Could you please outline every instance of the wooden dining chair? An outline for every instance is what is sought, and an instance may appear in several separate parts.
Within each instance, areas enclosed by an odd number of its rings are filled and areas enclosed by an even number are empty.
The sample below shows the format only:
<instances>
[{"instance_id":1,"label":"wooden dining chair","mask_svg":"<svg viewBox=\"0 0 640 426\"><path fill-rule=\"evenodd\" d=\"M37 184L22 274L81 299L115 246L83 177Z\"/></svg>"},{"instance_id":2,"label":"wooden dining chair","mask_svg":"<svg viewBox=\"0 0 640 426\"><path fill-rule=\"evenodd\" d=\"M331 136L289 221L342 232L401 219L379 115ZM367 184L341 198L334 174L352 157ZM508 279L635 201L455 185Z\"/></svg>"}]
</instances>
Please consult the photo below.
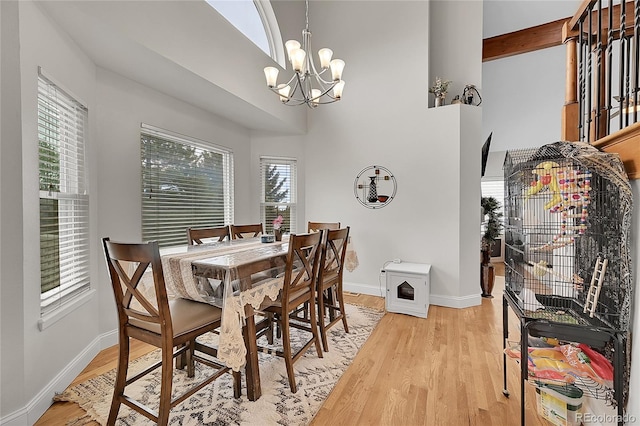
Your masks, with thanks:
<instances>
[{"instance_id":1,"label":"wooden dining chair","mask_svg":"<svg viewBox=\"0 0 640 426\"><path fill-rule=\"evenodd\" d=\"M227 367L215 361L216 349L196 341L197 337L220 327L221 310L211 305L184 299L168 299L157 241L141 244L126 244L113 242L108 238L103 238L104 250L117 308L119 328L119 348L117 372L112 401L107 424L114 425L122 403L160 425L167 425L171 409L208 384L231 370ZM125 393L126 387L159 367L161 368L159 407L157 411L132 398ZM195 377L195 361L209 366L214 371L182 394L172 398L173 359L178 356L185 356L188 377ZM134 376L127 378L131 337L162 349L160 360ZM149 267L153 278L153 289L145 289L141 279ZM233 372L234 396L240 398L240 373ZM209 356L203 357L203 352Z\"/></svg>"},{"instance_id":2,"label":"wooden dining chair","mask_svg":"<svg viewBox=\"0 0 640 426\"><path fill-rule=\"evenodd\" d=\"M297 386L294 375L293 364L314 344L318 357L323 358L315 311L316 278L320 254L322 232L307 234L292 235L289 240L289 247L283 276L279 278L283 281L283 287L278 298L275 302L269 300L259 309L267 315L265 319L259 322L256 327L257 335L262 335L265 328L273 327L276 322L282 332L282 350L274 350L267 348L259 348L264 351L284 358L291 390L293 393L297 392ZM309 304L311 313L309 324L295 322L291 322L289 315L297 307L305 302ZM301 347L296 349L291 347L290 328L296 328L309 333L310 337Z\"/></svg>"},{"instance_id":3,"label":"wooden dining chair","mask_svg":"<svg viewBox=\"0 0 640 426\"><path fill-rule=\"evenodd\" d=\"M187 240L189 245L203 244L203 238L207 243L207 239L216 239L217 237L217 242L223 241L226 239L230 240L231 236L229 226L220 226L222 227L200 228L187 228Z\"/></svg>"},{"instance_id":4,"label":"wooden dining chair","mask_svg":"<svg viewBox=\"0 0 640 426\"><path fill-rule=\"evenodd\" d=\"M315 222L309 221L308 223L308 227L307 232L316 232L322 229L327 230L331 230L340 229L340 222Z\"/></svg>"},{"instance_id":5,"label":"wooden dining chair","mask_svg":"<svg viewBox=\"0 0 640 426\"><path fill-rule=\"evenodd\" d=\"M317 222L309 221L307 231L308 233L315 232L322 230L339 229L340 227L340 222ZM298 319L308 321L309 319L309 308L306 303L297 308L296 311L291 314Z\"/></svg>"},{"instance_id":6,"label":"wooden dining chair","mask_svg":"<svg viewBox=\"0 0 640 426\"><path fill-rule=\"evenodd\" d=\"M349 332L345 310L343 291L343 271L349 237L350 226L343 229L326 231L326 236L323 241L317 281L317 301L320 333L324 350L328 352L327 330L341 320L345 331Z\"/></svg>"},{"instance_id":7,"label":"wooden dining chair","mask_svg":"<svg viewBox=\"0 0 640 426\"><path fill-rule=\"evenodd\" d=\"M255 237L260 236L263 232L263 223L258 224L242 225L230 225L232 239L238 239Z\"/></svg>"}]
</instances>

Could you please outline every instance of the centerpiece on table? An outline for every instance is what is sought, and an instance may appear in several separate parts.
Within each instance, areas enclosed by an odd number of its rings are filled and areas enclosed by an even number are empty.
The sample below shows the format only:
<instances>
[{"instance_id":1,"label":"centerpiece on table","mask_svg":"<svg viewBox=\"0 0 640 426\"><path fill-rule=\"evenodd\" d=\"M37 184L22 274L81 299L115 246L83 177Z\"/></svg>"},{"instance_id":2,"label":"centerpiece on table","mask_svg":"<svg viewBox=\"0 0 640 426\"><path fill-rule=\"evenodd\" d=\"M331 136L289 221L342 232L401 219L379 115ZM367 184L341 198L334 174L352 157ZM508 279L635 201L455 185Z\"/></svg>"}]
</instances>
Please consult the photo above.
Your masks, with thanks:
<instances>
[{"instance_id":1,"label":"centerpiece on table","mask_svg":"<svg viewBox=\"0 0 640 426\"><path fill-rule=\"evenodd\" d=\"M276 219L273 220L273 226L275 238L276 241L281 241L282 239L282 233L284 232L284 228L283 225L284 219L282 215L278 215Z\"/></svg>"}]
</instances>

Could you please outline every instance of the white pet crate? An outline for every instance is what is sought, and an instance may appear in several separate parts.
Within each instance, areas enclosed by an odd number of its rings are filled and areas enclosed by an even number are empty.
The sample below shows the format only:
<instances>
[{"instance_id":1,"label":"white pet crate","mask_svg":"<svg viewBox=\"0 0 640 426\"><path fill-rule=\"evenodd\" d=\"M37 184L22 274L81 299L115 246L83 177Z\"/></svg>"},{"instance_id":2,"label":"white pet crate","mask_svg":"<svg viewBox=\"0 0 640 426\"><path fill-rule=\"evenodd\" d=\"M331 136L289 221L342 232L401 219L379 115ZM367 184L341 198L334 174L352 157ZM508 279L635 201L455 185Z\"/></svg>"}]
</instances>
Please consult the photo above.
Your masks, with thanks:
<instances>
[{"instance_id":1,"label":"white pet crate","mask_svg":"<svg viewBox=\"0 0 640 426\"><path fill-rule=\"evenodd\" d=\"M386 310L389 312L401 313L424 318L427 318L429 304L430 282L430 271L431 265L405 262L388 264L384 270L386 277L386 286L387 290L386 299Z\"/></svg>"}]
</instances>

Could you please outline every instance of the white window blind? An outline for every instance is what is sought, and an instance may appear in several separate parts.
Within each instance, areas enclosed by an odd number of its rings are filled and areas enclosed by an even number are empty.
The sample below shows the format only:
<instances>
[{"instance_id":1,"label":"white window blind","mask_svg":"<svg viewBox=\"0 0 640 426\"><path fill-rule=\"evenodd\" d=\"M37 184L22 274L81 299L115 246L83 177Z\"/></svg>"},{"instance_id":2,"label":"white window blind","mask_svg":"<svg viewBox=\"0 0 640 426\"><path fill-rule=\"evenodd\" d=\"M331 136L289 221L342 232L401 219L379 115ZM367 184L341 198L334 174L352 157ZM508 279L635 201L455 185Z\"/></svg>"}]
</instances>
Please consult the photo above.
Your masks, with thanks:
<instances>
[{"instance_id":1,"label":"white window blind","mask_svg":"<svg viewBox=\"0 0 640 426\"><path fill-rule=\"evenodd\" d=\"M186 244L186 227L212 227L233 223L233 155L230 150L202 141L143 124L141 132L142 208L142 236L145 241L157 240L161 247Z\"/></svg>"},{"instance_id":2,"label":"white window blind","mask_svg":"<svg viewBox=\"0 0 640 426\"><path fill-rule=\"evenodd\" d=\"M39 156L40 224L41 306L42 315L57 309L68 299L89 288L90 284L89 262L89 199L86 180L85 159L85 141L88 118L87 108L66 93L39 72L38 85L38 132Z\"/></svg>"},{"instance_id":3,"label":"white window blind","mask_svg":"<svg viewBox=\"0 0 640 426\"><path fill-rule=\"evenodd\" d=\"M284 219L282 227L283 231L293 233L297 232L296 220L297 194L297 163L295 159L271 157L260 157L260 164L261 188L261 219L267 233L273 233L273 222L280 214Z\"/></svg>"},{"instance_id":4,"label":"white window blind","mask_svg":"<svg viewBox=\"0 0 640 426\"><path fill-rule=\"evenodd\" d=\"M482 197L494 197L500 204L499 212L504 214L504 180L488 179L482 179L481 184L481 189ZM503 215L502 219L503 223L505 219Z\"/></svg>"}]
</instances>

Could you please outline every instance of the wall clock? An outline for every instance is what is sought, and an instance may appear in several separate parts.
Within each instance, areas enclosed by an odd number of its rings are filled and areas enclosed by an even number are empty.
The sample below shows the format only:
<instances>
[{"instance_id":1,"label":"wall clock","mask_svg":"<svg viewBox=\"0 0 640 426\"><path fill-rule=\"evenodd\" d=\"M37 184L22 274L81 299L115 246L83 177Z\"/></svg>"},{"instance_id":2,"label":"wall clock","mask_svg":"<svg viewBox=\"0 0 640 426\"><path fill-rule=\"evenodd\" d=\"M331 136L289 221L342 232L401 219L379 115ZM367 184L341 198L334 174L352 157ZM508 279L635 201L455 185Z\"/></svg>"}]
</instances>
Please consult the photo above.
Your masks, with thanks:
<instances>
[{"instance_id":1,"label":"wall clock","mask_svg":"<svg viewBox=\"0 0 640 426\"><path fill-rule=\"evenodd\" d=\"M365 168L357 175L354 184L354 193L357 200L364 206L368 208L375 209L384 207L392 201L396 194L397 185L395 177L387 168L377 165L373 165Z\"/></svg>"}]
</instances>

